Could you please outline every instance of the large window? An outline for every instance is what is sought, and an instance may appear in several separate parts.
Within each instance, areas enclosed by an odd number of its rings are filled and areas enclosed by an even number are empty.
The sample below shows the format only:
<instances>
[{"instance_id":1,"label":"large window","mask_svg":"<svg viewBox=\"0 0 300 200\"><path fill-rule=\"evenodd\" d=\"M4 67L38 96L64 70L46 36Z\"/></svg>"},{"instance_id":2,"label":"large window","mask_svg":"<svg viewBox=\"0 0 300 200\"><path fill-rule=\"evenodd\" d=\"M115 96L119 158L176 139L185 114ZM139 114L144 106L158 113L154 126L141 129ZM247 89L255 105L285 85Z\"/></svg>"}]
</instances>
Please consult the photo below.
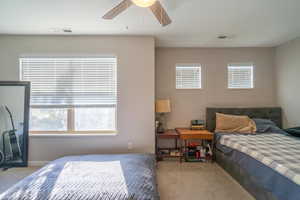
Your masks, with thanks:
<instances>
[{"instance_id":1,"label":"large window","mask_svg":"<svg viewBox=\"0 0 300 200\"><path fill-rule=\"evenodd\" d=\"M30 125L30 133L111 133L116 132L117 87L117 63L115 57L98 57L96 58L20 58L21 81L22 80L31 82L31 102Z\"/></svg>"},{"instance_id":2,"label":"large window","mask_svg":"<svg viewBox=\"0 0 300 200\"><path fill-rule=\"evenodd\" d=\"M253 70L254 72L253 65L251 64L231 64L229 65L228 66L228 88L233 89L249 89L254 88L254 75Z\"/></svg>"},{"instance_id":3,"label":"large window","mask_svg":"<svg viewBox=\"0 0 300 200\"><path fill-rule=\"evenodd\" d=\"M179 64L177 65L176 66L176 89L200 89L201 87L201 66L197 64Z\"/></svg>"}]
</instances>

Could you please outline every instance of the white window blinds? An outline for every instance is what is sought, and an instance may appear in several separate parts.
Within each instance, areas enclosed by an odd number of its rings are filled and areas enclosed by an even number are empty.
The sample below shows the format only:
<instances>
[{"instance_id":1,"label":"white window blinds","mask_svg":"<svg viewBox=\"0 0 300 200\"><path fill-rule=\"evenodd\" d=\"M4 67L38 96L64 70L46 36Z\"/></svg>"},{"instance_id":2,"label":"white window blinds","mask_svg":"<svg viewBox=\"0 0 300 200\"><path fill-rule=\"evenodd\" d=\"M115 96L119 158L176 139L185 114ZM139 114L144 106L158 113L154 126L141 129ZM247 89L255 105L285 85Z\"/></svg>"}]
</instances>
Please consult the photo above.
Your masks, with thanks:
<instances>
[{"instance_id":1,"label":"white window blinds","mask_svg":"<svg viewBox=\"0 0 300 200\"><path fill-rule=\"evenodd\" d=\"M44 105L66 107L87 106L115 106L117 99L117 62L115 57L101 57L97 58L20 58L21 74L21 78L22 80L31 82L31 105Z\"/></svg>"},{"instance_id":2,"label":"white window blinds","mask_svg":"<svg viewBox=\"0 0 300 200\"><path fill-rule=\"evenodd\" d=\"M176 68L176 89L200 89L201 87L201 66L199 65L177 65Z\"/></svg>"},{"instance_id":3,"label":"white window blinds","mask_svg":"<svg viewBox=\"0 0 300 200\"><path fill-rule=\"evenodd\" d=\"M228 68L228 88L233 89L247 89L252 88L254 87L253 80L253 65L244 65L238 64L236 65L229 65Z\"/></svg>"}]
</instances>

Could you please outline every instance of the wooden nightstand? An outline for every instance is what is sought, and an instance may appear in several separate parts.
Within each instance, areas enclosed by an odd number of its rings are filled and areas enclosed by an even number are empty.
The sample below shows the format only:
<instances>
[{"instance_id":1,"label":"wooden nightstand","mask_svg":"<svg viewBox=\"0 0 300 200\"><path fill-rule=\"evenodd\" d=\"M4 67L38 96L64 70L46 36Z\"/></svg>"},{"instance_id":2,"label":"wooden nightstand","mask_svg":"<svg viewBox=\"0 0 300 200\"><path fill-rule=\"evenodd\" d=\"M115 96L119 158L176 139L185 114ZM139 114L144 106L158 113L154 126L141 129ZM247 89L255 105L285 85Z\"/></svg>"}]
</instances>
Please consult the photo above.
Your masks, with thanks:
<instances>
[{"instance_id":1,"label":"wooden nightstand","mask_svg":"<svg viewBox=\"0 0 300 200\"><path fill-rule=\"evenodd\" d=\"M169 153L163 154L160 152L164 151L168 151L170 152L176 150L180 153L180 149L178 146L179 134L173 129L169 129L171 130L167 130L163 133L156 133L156 149L155 147L156 152L156 156L158 161L161 160L163 160L163 158L181 158L181 155L176 155L176 156L168 154ZM161 149L158 145L158 141L161 139L173 139L174 141L174 147L162 148Z\"/></svg>"},{"instance_id":2,"label":"wooden nightstand","mask_svg":"<svg viewBox=\"0 0 300 200\"><path fill-rule=\"evenodd\" d=\"M185 154L187 147L187 141L193 139L205 140L211 143L211 148L213 148L214 144L213 145L214 139L214 135L213 133L206 130L193 130L186 128L175 128L176 132L179 134L180 144L180 150L181 154L180 161L181 163L183 158L185 158L186 161L186 152ZM182 145L182 140L184 143L183 147ZM213 149L212 150L213 152Z\"/></svg>"}]
</instances>

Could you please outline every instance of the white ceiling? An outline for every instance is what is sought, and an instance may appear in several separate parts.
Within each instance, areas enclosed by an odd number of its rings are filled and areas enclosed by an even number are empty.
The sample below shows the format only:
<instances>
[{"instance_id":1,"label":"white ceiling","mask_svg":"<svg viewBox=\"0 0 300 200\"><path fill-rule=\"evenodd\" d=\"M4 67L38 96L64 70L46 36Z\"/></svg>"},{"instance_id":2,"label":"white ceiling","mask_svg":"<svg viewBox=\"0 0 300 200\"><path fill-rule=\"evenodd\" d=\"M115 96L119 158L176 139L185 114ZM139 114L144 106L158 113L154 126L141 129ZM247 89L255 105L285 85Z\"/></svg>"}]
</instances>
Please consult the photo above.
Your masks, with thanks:
<instances>
[{"instance_id":1,"label":"white ceiling","mask_svg":"<svg viewBox=\"0 0 300 200\"><path fill-rule=\"evenodd\" d=\"M258 46L275 46L300 36L300 0L161 0L174 23L166 27L161 27L149 9L133 6L111 21L106 21L101 18L106 12L122 0L0 0L0 34L63 34L65 33L55 31L70 27L73 31L72 35L151 35L156 37L156 46L179 47L235 47ZM229 35L229 39L224 40L220 40L215 37L221 34Z\"/></svg>"}]
</instances>

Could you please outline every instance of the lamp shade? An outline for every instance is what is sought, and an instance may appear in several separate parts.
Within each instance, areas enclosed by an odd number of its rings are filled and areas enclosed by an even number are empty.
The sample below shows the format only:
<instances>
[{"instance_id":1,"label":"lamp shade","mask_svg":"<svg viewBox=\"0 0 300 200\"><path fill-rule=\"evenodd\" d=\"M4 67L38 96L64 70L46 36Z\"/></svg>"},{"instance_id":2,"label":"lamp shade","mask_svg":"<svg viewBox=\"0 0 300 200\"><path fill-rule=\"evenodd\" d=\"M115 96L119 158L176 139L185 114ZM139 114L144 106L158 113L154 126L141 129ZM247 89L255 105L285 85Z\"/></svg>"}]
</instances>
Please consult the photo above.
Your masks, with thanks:
<instances>
[{"instance_id":1,"label":"lamp shade","mask_svg":"<svg viewBox=\"0 0 300 200\"><path fill-rule=\"evenodd\" d=\"M170 100L157 100L156 103L156 112L159 113L167 113L171 112Z\"/></svg>"}]
</instances>

